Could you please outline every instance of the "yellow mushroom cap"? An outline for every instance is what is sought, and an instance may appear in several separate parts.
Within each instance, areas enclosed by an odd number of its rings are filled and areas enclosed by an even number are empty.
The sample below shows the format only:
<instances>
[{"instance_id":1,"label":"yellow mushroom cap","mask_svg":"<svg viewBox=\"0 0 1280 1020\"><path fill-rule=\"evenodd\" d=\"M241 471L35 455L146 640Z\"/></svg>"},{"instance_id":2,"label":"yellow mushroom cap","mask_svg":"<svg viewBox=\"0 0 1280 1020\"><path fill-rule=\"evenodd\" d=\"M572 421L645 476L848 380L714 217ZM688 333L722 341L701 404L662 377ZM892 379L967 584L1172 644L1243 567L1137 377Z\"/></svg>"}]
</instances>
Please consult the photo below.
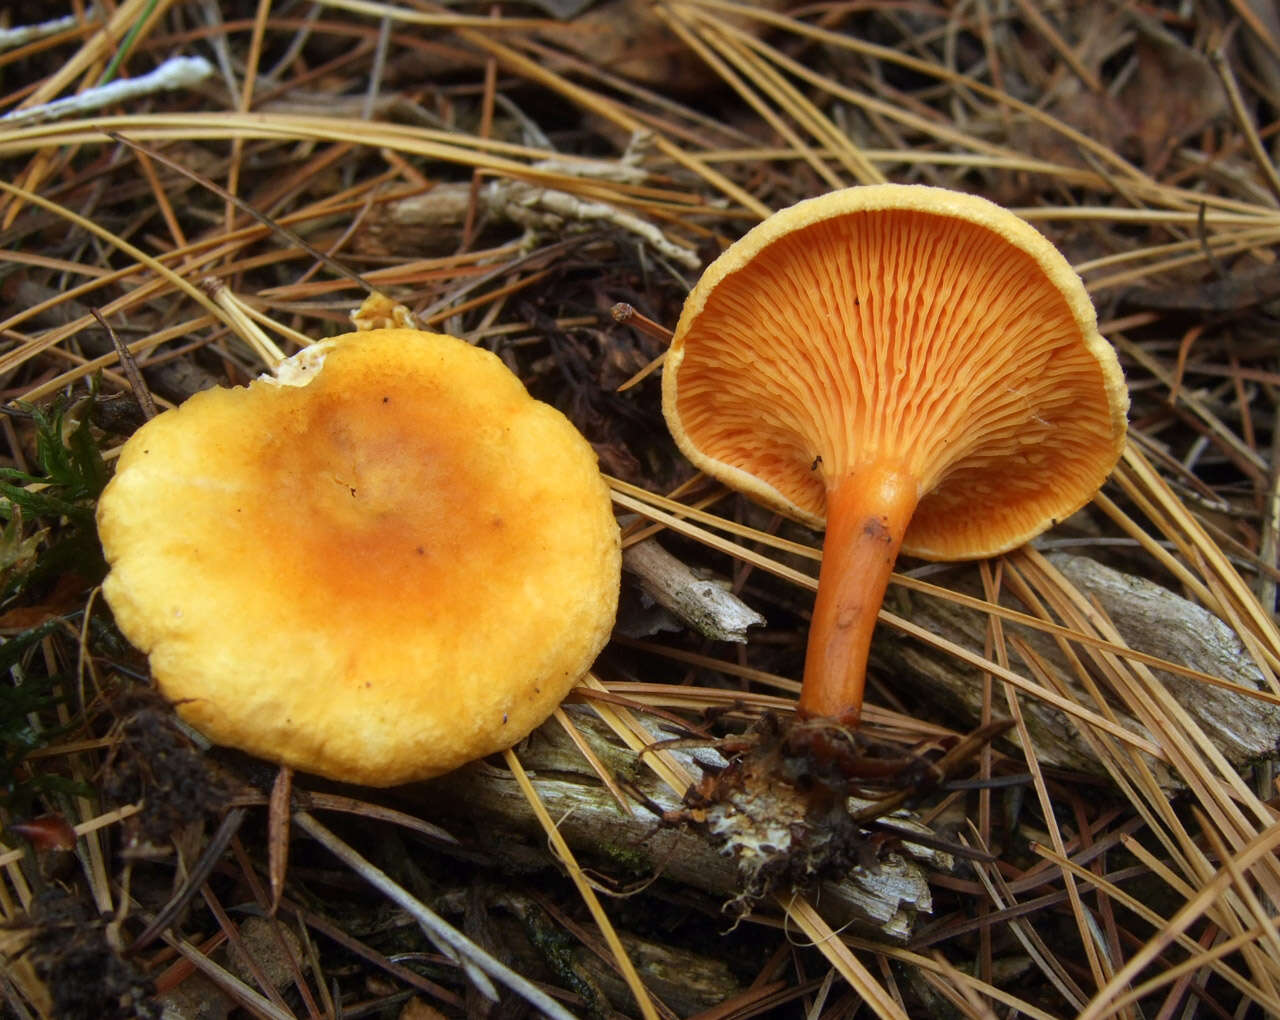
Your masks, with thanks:
<instances>
[{"instance_id":1,"label":"yellow mushroom cap","mask_svg":"<svg viewBox=\"0 0 1280 1020\"><path fill-rule=\"evenodd\" d=\"M318 343L247 387L205 391L149 422L128 441L98 509L98 528L110 570L103 589L123 633L149 656L155 680L183 717L214 741L332 778L375 786L427 778L517 742L548 716L599 653L611 630L620 582L619 534L591 446L558 411L533 399L498 357L451 337L400 328L344 335Z\"/></svg>"},{"instance_id":2,"label":"yellow mushroom cap","mask_svg":"<svg viewBox=\"0 0 1280 1020\"><path fill-rule=\"evenodd\" d=\"M1094 309L1077 273L1046 239L1018 216L975 196L918 185L876 185L842 190L799 203L761 222L712 263L686 301L663 372L664 414L680 448L696 467L815 527L823 525L831 483L873 462L894 464L919 481L920 500L901 548L910 554L937 559L977 558L1015 548L1084 504L1108 476L1123 448L1129 398L1113 348L1098 334Z\"/></svg>"}]
</instances>

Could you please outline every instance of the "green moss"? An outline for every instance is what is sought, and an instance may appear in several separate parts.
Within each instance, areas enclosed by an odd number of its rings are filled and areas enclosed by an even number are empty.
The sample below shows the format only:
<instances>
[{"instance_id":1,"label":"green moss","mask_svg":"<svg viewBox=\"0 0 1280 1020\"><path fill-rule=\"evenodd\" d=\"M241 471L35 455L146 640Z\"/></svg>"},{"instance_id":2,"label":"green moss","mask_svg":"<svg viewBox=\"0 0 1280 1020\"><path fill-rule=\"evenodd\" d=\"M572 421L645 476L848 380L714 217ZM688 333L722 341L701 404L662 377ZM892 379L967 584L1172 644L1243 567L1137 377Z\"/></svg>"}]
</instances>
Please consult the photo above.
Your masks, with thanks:
<instances>
[{"instance_id":1,"label":"green moss","mask_svg":"<svg viewBox=\"0 0 1280 1020\"><path fill-rule=\"evenodd\" d=\"M36 620L58 610L68 592L86 591L100 580L106 571L94 524L94 508L108 473L90 424L95 398L93 392L74 404L62 399L47 409L21 408L34 426L38 474L0 467L0 611L24 605L40 605ZM87 792L84 786L60 776L29 770L24 763L29 754L47 745L70 727L57 724L55 711L73 687L66 675L49 670L50 661L75 661L74 650L65 656L41 654L45 641L70 640L80 626L69 627L63 618L45 620L0 644L0 768L0 803L17 817L30 813L40 795ZM47 599L56 585L63 590L63 598Z\"/></svg>"},{"instance_id":2,"label":"green moss","mask_svg":"<svg viewBox=\"0 0 1280 1020\"><path fill-rule=\"evenodd\" d=\"M0 604L11 603L71 572L81 577L87 587L99 581L106 571L94 525L95 504L107 480L107 469L90 425L95 395L91 394L73 405L61 400L48 409L24 408L34 425L39 473L33 474L10 468L0 468Z\"/></svg>"},{"instance_id":3,"label":"green moss","mask_svg":"<svg viewBox=\"0 0 1280 1020\"><path fill-rule=\"evenodd\" d=\"M607 856L610 861L630 874L635 875L646 875L652 872L653 864L650 855L644 850L638 847L606 843L598 848Z\"/></svg>"}]
</instances>

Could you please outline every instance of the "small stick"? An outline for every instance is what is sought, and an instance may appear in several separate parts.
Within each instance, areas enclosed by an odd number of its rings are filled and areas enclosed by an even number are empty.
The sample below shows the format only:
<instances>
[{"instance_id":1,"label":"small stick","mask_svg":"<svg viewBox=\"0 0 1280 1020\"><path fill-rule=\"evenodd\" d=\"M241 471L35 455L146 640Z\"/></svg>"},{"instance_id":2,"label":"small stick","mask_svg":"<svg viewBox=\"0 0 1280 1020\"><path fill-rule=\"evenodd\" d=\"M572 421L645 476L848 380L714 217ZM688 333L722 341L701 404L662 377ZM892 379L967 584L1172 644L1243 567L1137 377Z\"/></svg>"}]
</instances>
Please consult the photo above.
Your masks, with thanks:
<instances>
[{"instance_id":1,"label":"small stick","mask_svg":"<svg viewBox=\"0 0 1280 1020\"><path fill-rule=\"evenodd\" d=\"M158 412L155 402L129 349L121 340L113 329L96 308L91 308L91 313L109 337L115 348L132 390L145 418L149 420L155 417Z\"/></svg>"},{"instance_id":2,"label":"small stick","mask_svg":"<svg viewBox=\"0 0 1280 1020\"><path fill-rule=\"evenodd\" d=\"M88 88L80 94L56 100L27 109L11 111L0 118L7 129L61 118L70 115L87 113L105 106L128 101L159 92L191 87L198 84L212 73L213 66L202 57L173 57L149 73Z\"/></svg>"},{"instance_id":3,"label":"small stick","mask_svg":"<svg viewBox=\"0 0 1280 1020\"><path fill-rule=\"evenodd\" d=\"M636 576L645 592L657 603L703 635L714 640L747 643L747 627L765 624L766 620L735 595L712 581L698 576L678 558L667 551L654 538L628 546L623 555L624 570Z\"/></svg>"},{"instance_id":4,"label":"small stick","mask_svg":"<svg viewBox=\"0 0 1280 1020\"><path fill-rule=\"evenodd\" d=\"M618 302L611 307L610 313L614 320L621 324L628 324L642 333L659 340L669 345L673 337L672 331L639 312L634 306L625 302Z\"/></svg>"},{"instance_id":5,"label":"small stick","mask_svg":"<svg viewBox=\"0 0 1280 1020\"><path fill-rule=\"evenodd\" d=\"M669 345L673 337L672 331L639 312L633 305L625 302L618 302L611 307L610 313L615 322L632 326L639 332ZM635 386L650 375L664 363L665 351L617 387L617 392L623 392Z\"/></svg>"},{"instance_id":6,"label":"small stick","mask_svg":"<svg viewBox=\"0 0 1280 1020\"><path fill-rule=\"evenodd\" d=\"M0 29L0 51L17 47L76 27L78 23L77 17L72 14L40 23L15 27L7 27Z\"/></svg>"}]
</instances>

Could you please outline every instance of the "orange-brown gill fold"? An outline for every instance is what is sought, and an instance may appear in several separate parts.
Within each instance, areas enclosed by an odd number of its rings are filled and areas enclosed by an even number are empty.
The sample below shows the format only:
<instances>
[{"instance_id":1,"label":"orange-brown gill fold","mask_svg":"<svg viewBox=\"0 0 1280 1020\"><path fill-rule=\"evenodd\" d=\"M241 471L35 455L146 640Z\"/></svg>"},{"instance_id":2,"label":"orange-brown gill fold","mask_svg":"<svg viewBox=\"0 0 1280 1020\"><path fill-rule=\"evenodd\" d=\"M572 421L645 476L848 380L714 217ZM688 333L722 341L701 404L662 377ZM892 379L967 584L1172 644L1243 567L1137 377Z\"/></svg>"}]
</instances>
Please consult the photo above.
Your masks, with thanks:
<instances>
[{"instance_id":1,"label":"orange-brown gill fold","mask_svg":"<svg viewBox=\"0 0 1280 1020\"><path fill-rule=\"evenodd\" d=\"M798 705L801 717L827 717L855 726L861 713L870 643L876 620L905 533L919 500L919 480L896 464L871 463L832 481L827 496L827 522L817 596L809 634L803 683Z\"/></svg>"}]
</instances>

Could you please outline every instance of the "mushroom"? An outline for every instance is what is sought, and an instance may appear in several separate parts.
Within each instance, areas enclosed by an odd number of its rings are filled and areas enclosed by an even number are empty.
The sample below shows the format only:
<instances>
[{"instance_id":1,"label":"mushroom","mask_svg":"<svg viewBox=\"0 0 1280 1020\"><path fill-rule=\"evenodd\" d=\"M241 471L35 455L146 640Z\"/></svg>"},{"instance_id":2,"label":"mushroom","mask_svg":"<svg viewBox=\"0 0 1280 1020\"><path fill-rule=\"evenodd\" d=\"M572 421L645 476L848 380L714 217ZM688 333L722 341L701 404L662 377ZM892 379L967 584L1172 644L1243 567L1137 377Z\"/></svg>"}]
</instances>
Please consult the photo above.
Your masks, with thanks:
<instances>
[{"instance_id":1,"label":"mushroom","mask_svg":"<svg viewBox=\"0 0 1280 1020\"><path fill-rule=\"evenodd\" d=\"M98 510L98 528L110 570L103 590L123 634L149 655L155 681L185 719L213 741L334 779L380 786L427 778L515 743L547 717L589 666L610 634L619 588L621 548L609 496L590 446L559 411L533 399L496 356L455 338L408 329L384 329L321 340L246 387L204 391L144 425L125 445Z\"/></svg>"},{"instance_id":2,"label":"mushroom","mask_svg":"<svg viewBox=\"0 0 1280 1020\"><path fill-rule=\"evenodd\" d=\"M1124 443L1128 397L1116 354L1097 331L1095 313L1084 286L1063 256L1027 222L981 198L924 186L878 185L845 189L801 202L762 221L710 265L686 301L664 368L663 411L678 446L697 467L759 501L826 532L799 707L800 715L858 723L871 634L898 552L940 561L989 557L1019 546L1084 505L1112 470Z\"/></svg>"}]
</instances>

